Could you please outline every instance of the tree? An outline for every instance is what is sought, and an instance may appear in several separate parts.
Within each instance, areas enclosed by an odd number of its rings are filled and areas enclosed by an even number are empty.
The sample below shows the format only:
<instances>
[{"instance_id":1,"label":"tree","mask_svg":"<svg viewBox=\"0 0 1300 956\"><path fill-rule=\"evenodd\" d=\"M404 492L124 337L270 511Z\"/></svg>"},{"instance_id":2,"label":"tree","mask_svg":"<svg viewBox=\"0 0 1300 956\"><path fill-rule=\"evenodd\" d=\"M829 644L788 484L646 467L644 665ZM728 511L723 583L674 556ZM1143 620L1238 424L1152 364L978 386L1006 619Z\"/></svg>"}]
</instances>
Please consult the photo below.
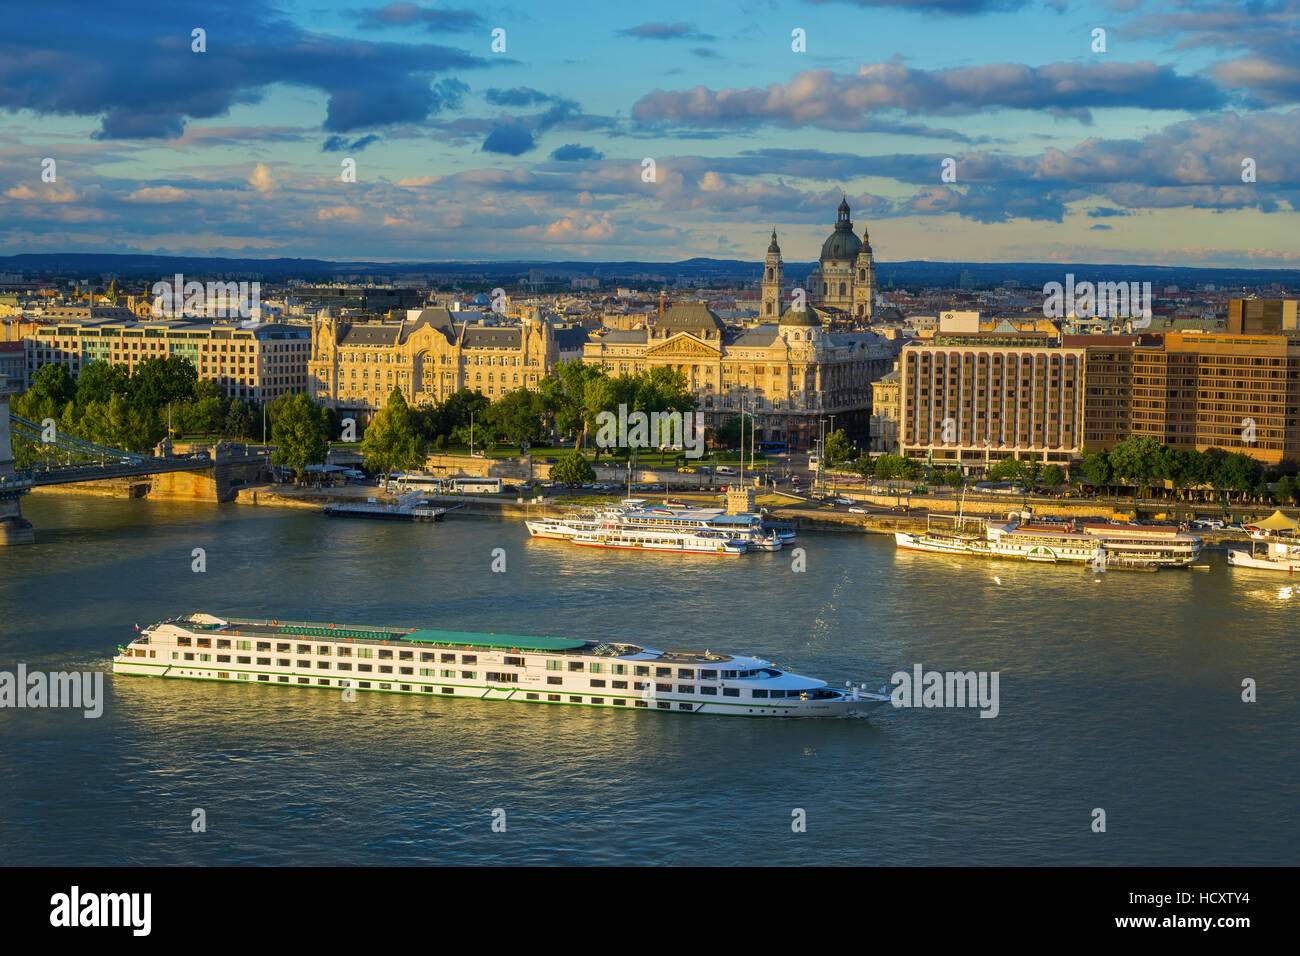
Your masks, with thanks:
<instances>
[{"instance_id":1,"label":"tree","mask_svg":"<svg viewBox=\"0 0 1300 956\"><path fill-rule=\"evenodd\" d=\"M79 408L83 408L92 401L106 402L115 394L130 395L130 377L127 367L119 364L115 365L104 361L92 361L83 366L76 384L76 402Z\"/></svg>"},{"instance_id":2,"label":"tree","mask_svg":"<svg viewBox=\"0 0 1300 956\"><path fill-rule=\"evenodd\" d=\"M1023 478L1025 474L1025 463L1013 457L1006 457L993 464L986 470L985 478L990 481L1000 482L1005 481L1017 481Z\"/></svg>"},{"instance_id":3,"label":"tree","mask_svg":"<svg viewBox=\"0 0 1300 956\"><path fill-rule=\"evenodd\" d=\"M546 400L538 393L522 387L508 393L491 405L486 416L487 421L503 439L519 446L522 455L530 444L544 439L549 431L546 422Z\"/></svg>"},{"instance_id":4,"label":"tree","mask_svg":"<svg viewBox=\"0 0 1300 956\"><path fill-rule=\"evenodd\" d=\"M1290 505L1295 503L1296 499L1297 489L1296 485L1291 476L1287 475L1282 475L1276 482L1273 494L1276 502L1280 505Z\"/></svg>"},{"instance_id":5,"label":"tree","mask_svg":"<svg viewBox=\"0 0 1300 956\"><path fill-rule=\"evenodd\" d=\"M1044 468L1042 474L1042 483L1048 488L1054 491L1062 486L1066 483L1066 477L1063 469L1059 465L1051 464Z\"/></svg>"},{"instance_id":6,"label":"tree","mask_svg":"<svg viewBox=\"0 0 1300 956\"><path fill-rule=\"evenodd\" d=\"M394 469L403 471L421 466L426 456L425 442L417 433L412 422L410 412L400 389L395 387L390 394L385 408L379 411L366 428L361 445L361 451L368 465L375 471L386 476Z\"/></svg>"},{"instance_id":7,"label":"tree","mask_svg":"<svg viewBox=\"0 0 1300 956\"><path fill-rule=\"evenodd\" d=\"M49 364L41 367L33 374L27 394L32 396L35 401L49 400L60 410L67 402L76 400L76 385L67 367L61 364Z\"/></svg>"},{"instance_id":8,"label":"tree","mask_svg":"<svg viewBox=\"0 0 1300 956\"><path fill-rule=\"evenodd\" d=\"M559 461L551 466L550 475L551 479L562 483L571 488L577 487L584 483L594 481L595 473L585 455L577 450L571 450L560 457Z\"/></svg>"},{"instance_id":9,"label":"tree","mask_svg":"<svg viewBox=\"0 0 1300 956\"><path fill-rule=\"evenodd\" d=\"M587 364L579 360L559 362L550 373L539 382L539 389L559 435L566 436L581 432L584 443L590 426L587 416L587 389L592 382L606 377L604 366Z\"/></svg>"},{"instance_id":10,"label":"tree","mask_svg":"<svg viewBox=\"0 0 1300 956\"><path fill-rule=\"evenodd\" d=\"M732 416L714 429L714 440L719 446L727 448L739 447L741 441L742 429L740 416Z\"/></svg>"},{"instance_id":11,"label":"tree","mask_svg":"<svg viewBox=\"0 0 1300 956\"><path fill-rule=\"evenodd\" d=\"M1087 454L1084 459L1082 469L1087 481L1095 488L1108 488L1113 478L1109 455L1106 451L1093 453Z\"/></svg>"},{"instance_id":12,"label":"tree","mask_svg":"<svg viewBox=\"0 0 1300 956\"><path fill-rule=\"evenodd\" d=\"M146 359L137 366L131 378L132 396L136 403L142 408L159 409L171 403L179 403L193 397L198 380L197 370L193 362L182 356L166 356Z\"/></svg>"},{"instance_id":13,"label":"tree","mask_svg":"<svg viewBox=\"0 0 1300 956\"><path fill-rule=\"evenodd\" d=\"M876 460L872 459L870 455L862 455L853 462L852 469L856 474L865 479L870 479L874 475L876 468Z\"/></svg>"},{"instance_id":14,"label":"tree","mask_svg":"<svg viewBox=\"0 0 1300 956\"><path fill-rule=\"evenodd\" d=\"M276 448L271 458L273 464L287 466L300 474L308 464L319 464L324 463L327 453L328 418L322 408L314 403L303 392L289 396L282 396L285 400L278 409L271 436ZM278 398L272 405L280 403Z\"/></svg>"},{"instance_id":15,"label":"tree","mask_svg":"<svg viewBox=\"0 0 1300 956\"><path fill-rule=\"evenodd\" d=\"M248 404L241 399L233 399L230 404L226 417L224 428L225 433L231 437L245 439L251 437L253 425L251 410Z\"/></svg>"},{"instance_id":16,"label":"tree","mask_svg":"<svg viewBox=\"0 0 1300 956\"><path fill-rule=\"evenodd\" d=\"M824 453L828 467L834 467L850 458L853 453L853 449L843 429L837 429L826 437Z\"/></svg>"}]
</instances>

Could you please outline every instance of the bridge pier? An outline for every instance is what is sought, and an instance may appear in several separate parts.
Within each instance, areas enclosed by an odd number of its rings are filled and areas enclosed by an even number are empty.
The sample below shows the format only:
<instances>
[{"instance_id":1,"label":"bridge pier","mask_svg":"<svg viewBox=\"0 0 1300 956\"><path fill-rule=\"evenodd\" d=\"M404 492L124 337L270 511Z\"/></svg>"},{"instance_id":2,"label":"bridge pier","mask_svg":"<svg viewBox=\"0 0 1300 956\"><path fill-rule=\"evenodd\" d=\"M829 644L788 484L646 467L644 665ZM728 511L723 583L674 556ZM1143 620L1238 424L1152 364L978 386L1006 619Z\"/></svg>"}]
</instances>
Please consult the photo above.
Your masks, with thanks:
<instances>
[{"instance_id":1,"label":"bridge pier","mask_svg":"<svg viewBox=\"0 0 1300 956\"><path fill-rule=\"evenodd\" d=\"M30 479L20 478L15 474L10 436L9 398L16 390L9 388L7 377L0 374L0 547L35 543L35 538L33 526L21 514L20 499L32 486Z\"/></svg>"}]
</instances>

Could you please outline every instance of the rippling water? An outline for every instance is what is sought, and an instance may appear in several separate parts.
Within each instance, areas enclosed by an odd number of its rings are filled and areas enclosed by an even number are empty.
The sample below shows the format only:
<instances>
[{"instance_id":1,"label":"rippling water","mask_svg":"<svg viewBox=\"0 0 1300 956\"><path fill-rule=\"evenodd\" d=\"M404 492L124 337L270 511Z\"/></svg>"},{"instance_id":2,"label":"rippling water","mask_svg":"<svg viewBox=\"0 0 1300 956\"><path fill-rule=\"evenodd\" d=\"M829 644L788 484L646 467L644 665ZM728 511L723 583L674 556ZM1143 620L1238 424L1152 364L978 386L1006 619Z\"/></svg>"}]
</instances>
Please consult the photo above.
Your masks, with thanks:
<instances>
[{"instance_id":1,"label":"rippling water","mask_svg":"<svg viewBox=\"0 0 1300 956\"><path fill-rule=\"evenodd\" d=\"M751 653L834 683L856 678L878 688L898 669L999 670L1000 716L983 720L975 710L891 710L869 721L748 720L371 695L345 704L335 692L107 676L105 715L91 721L71 711L0 710L0 863L211 863L1124 864L1295 864L1300 666L1294 623L1300 602L1284 575L1228 568L1219 553L1210 572L1108 573L897 552L887 537L806 533L807 573L792 573L789 552L730 559L607 552L529 540L521 523L457 517L436 526L333 521L302 511L33 496L23 504L39 535L36 547L0 549L0 669L108 668L114 648L140 625L188 611L549 634ZM1240 702L1242 679L1258 681L1259 703ZM1090 832L1095 807L1107 811L1107 833ZM193 548L206 549L206 573L191 571ZM190 831L193 809L206 811L207 832ZM793 809L806 811L807 832L791 832ZM506 572L491 573L494 548L505 549ZM492 832L493 809L506 811L507 832Z\"/></svg>"}]
</instances>

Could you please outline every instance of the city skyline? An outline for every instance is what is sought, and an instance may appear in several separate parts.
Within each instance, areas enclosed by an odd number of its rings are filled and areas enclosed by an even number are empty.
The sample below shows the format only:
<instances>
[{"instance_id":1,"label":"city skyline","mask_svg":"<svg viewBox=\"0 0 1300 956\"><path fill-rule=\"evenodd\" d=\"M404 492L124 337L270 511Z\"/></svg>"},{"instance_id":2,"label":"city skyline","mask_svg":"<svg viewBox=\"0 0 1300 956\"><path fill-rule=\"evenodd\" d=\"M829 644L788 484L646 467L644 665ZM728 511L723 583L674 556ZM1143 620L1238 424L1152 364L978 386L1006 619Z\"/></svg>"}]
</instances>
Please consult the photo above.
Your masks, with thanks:
<instances>
[{"instance_id":1,"label":"city skyline","mask_svg":"<svg viewBox=\"0 0 1300 956\"><path fill-rule=\"evenodd\" d=\"M607 8L574 16L564 7L290 4L228 3L118 4L111 10L56 3L10 13L11 38L0 42L0 109L6 110L0 165L4 246L11 253L86 252L390 261L733 258L760 261L774 226L789 262L813 261L845 192L858 230L869 224L879 260L1096 262L1214 267L1293 268L1300 259L1294 153L1300 145L1300 76L1284 54L1296 46L1299 0L1258 4L1247 23L1230 3L1089 4L956 0L925 10L905 0ZM346 159L356 162L356 183L339 179ZM204 29L203 52L192 52L192 29ZM655 182L643 182L644 160L655 160ZM1256 182L1242 182L1245 159L1252 159ZM496 29L504 30L505 52L492 52ZM793 52L795 30L803 31L807 52ZM47 157L56 163L53 182L42 177Z\"/></svg>"}]
</instances>

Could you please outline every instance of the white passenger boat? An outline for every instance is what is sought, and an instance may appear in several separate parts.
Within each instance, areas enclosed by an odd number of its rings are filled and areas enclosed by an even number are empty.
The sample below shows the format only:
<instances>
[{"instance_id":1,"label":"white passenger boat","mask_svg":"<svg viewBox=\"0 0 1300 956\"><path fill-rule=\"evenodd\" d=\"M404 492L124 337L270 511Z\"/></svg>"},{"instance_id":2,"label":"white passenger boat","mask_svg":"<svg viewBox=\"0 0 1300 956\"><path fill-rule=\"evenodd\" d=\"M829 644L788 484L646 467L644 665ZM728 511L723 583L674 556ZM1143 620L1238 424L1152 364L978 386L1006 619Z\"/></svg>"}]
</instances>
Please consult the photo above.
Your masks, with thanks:
<instances>
[{"instance_id":1,"label":"white passenger boat","mask_svg":"<svg viewBox=\"0 0 1300 956\"><path fill-rule=\"evenodd\" d=\"M791 532L765 528L760 515L749 513L731 515L719 508L693 508L681 506L647 506L643 499L625 499L620 506L600 509L586 509L540 519L528 519L525 523L533 537L569 540L579 545L703 553L740 554L749 551L778 551L795 535ZM725 548L720 544L727 541L733 543Z\"/></svg>"},{"instance_id":2,"label":"white passenger boat","mask_svg":"<svg viewBox=\"0 0 1300 956\"><path fill-rule=\"evenodd\" d=\"M1229 549L1227 553L1228 564L1239 567L1287 572L1300 571L1300 541L1293 538L1271 538L1261 542L1251 542L1249 550Z\"/></svg>"},{"instance_id":3,"label":"white passenger boat","mask_svg":"<svg viewBox=\"0 0 1300 956\"><path fill-rule=\"evenodd\" d=\"M979 518L937 515L928 517L924 533L895 532L896 545L902 549L941 553L1015 559L1045 563L1082 563L1096 568L1144 570L1191 566L1200 555L1203 544L1199 537L1181 532L1174 526L1143 525L1069 519L1056 520L1013 517L995 523Z\"/></svg>"},{"instance_id":4,"label":"white passenger boat","mask_svg":"<svg viewBox=\"0 0 1300 956\"><path fill-rule=\"evenodd\" d=\"M221 617L199 613L155 624L143 630L112 659L115 674L339 690L399 693L455 698L651 710L661 712L769 717L859 717L891 701L889 696L851 685L844 691L829 688L826 682L786 671L763 659L701 651L656 649L623 641L595 641L423 628L363 626Z\"/></svg>"}]
</instances>

